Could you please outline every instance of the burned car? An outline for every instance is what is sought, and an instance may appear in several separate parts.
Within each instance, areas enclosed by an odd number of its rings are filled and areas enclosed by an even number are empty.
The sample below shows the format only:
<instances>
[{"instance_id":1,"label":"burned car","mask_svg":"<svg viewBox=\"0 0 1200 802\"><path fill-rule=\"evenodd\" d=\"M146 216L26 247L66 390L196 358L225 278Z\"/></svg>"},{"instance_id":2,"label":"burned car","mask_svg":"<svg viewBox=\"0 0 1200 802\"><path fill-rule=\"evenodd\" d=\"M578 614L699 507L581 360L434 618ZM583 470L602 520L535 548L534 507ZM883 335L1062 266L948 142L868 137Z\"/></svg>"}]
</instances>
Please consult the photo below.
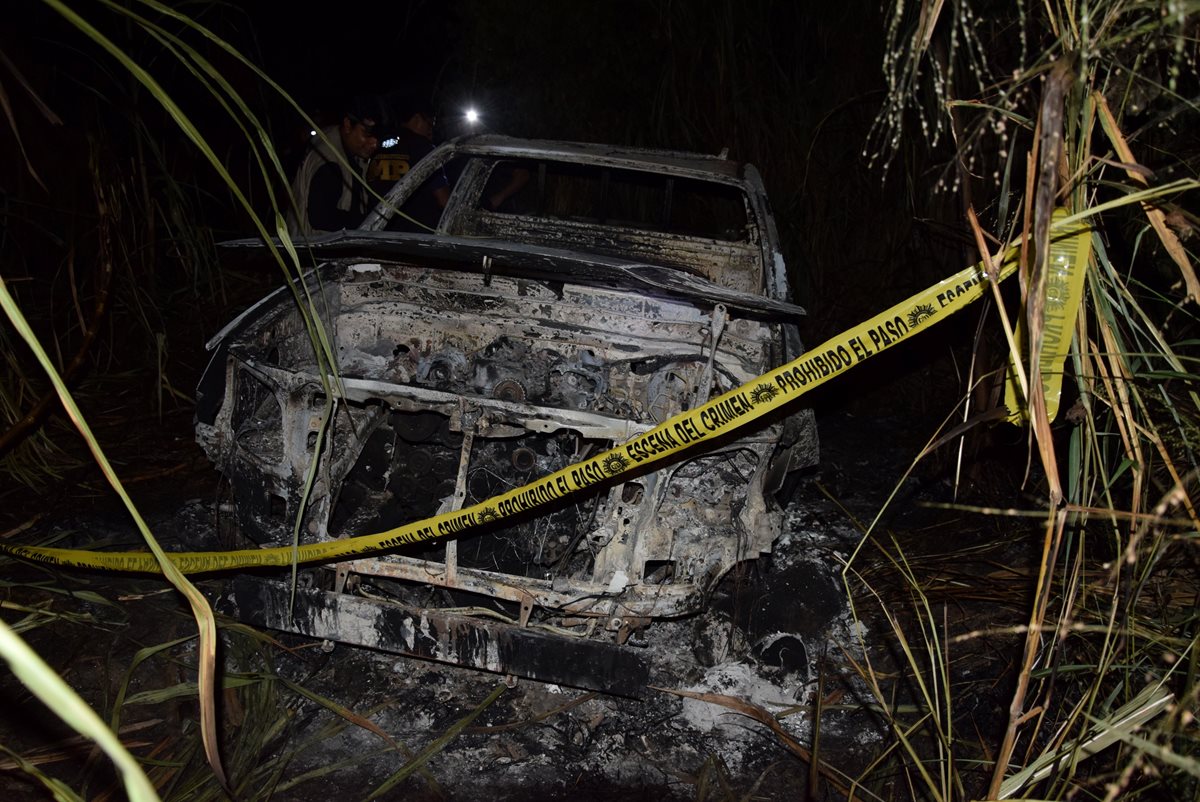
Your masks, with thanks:
<instances>
[{"instance_id":1,"label":"burned car","mask_svg":"<svg viewBox=\"0 0 1200 802\"><path fill-rule=\"evenodd\" d=\"M197 439L229 483L240 534L260 544L290 543L297 524L302 542L371 533L482 501L593 455L800 355L797 317L762 182L754 168L717 156L480 136L449 142L415 165L360 227L302 242L302 257L313 261L302 290L312 300L307 315L283 288L238 317L209 344L214 357L198 389ZM289 616L285 590L261 579L240 587L230 607L244 618L278 628L551 681L622 692L622 676L638 668L619 646L653 620L697 613L714 585L736 564L768 553L781 530L782 512L777 495L789 473L817 461L816 429L809 410L791 410L650 471L440 540L324 568ZM435 230L422 231L402 214L441 173L452 176L452 192ZM309 334L321 326L337 367L324 377ZM540 658L546 637L569 643L575 662ZM497 611L498 602L512 622L435 610L437 606ZM262 243L241 241L230 247L261 248Z\"/></svg>"}]
</instances>

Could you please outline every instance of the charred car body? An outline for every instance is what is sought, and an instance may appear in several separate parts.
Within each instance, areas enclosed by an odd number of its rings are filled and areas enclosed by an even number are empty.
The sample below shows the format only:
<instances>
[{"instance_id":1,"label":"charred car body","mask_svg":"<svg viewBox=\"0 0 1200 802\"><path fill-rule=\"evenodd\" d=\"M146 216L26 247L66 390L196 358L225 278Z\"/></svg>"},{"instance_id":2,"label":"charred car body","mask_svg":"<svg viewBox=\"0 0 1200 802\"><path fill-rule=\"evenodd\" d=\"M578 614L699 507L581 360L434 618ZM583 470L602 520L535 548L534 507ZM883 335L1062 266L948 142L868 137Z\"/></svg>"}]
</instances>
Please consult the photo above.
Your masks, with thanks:
<instances>
[{"instance_id":1,"label":"charred car body","mask_svg":"<svg viewBox=\"0 0 1200 802\"><path fill-rule=\"evenodd\" d=\"M710 156L485 136L448 142L412 168L359 229L322 236L301 247L314 266L304 285L336 359L338 376L323 383L304 316L290 294L281 289L236 319L209 344L216 353L198 391L197 439L229 481L240 532L259 543L289 543L297 519L303 540L322 540L379 531L483 500L598 453L800 354L797 318L762 183L753 167ZM337 593L308 590L289 619L282 589L266 582L240 583L229 606L245 619L309 634L568 684L628 693L641 665L617 645L653 619L696 613L717 581L734 565L770 551L783 519L775 495L789 472L816 462L817 446L812 413L802 410L697 450L658 470L433 543L329 568ZM460 606L486 596L512 605L512 626L436 611L417 594L393 593L408 606L346 594L356 586L445 588ZM397 232L405 208L441 170L453 175L453 191L435 232ZM322 417L330 393L337 403L322 437ZM530 623L555 626L549 647ZM317 465L307 497L304 489L313 459Z\"/></svg>"}]
</instances>

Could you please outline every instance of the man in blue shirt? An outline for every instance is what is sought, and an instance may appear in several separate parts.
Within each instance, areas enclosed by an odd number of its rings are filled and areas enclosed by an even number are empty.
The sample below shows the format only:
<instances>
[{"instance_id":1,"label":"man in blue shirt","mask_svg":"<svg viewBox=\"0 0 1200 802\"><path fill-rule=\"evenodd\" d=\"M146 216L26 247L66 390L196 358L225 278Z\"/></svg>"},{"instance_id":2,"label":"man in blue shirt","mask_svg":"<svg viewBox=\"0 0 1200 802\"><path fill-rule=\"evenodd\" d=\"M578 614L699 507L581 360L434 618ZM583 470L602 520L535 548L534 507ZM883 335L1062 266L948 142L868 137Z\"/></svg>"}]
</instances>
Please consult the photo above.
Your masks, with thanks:
<instances>
[{"instance_id":1,"label":"man in blue shirt","mask_svg":"<svg viewBox=\"0 0 1200 802\"><path fill-rule=\"evenodd\" d=\"M391 110L396 129L387 146L377 154L370 169L373 187L381 194L385 194L395 182L401 179L422 159L434 149L433 137L436 119L432 108L426 103L408 98L394 101ZM449 198L450 185L444 169L438 169L407 200L401 210L407 217L395 214L388 226L389 230L428 232L436 227Z\"/></svg>"}]
</instances>

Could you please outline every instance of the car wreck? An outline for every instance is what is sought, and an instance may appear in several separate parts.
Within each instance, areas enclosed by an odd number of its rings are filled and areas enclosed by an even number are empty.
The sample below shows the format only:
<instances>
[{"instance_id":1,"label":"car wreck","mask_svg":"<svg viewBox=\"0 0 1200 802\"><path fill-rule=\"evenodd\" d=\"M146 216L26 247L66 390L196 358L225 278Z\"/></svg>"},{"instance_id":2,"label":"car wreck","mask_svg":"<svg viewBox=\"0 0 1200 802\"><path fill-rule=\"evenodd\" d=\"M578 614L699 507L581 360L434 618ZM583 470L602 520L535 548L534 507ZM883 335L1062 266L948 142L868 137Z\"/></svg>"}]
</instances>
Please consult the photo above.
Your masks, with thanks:
<instances>
[{"instance_id":1,"label":"car wreck","mask_svg":"<svg viewBox=\"0 0 1200 802\"><path fill-rule=\"evenodd\" d=\"M754 168L717 156L480 136L444 143L399 180L360 228L301 242L301 257L312 262L301 289L312 301L307 316L284 287L239 316L208 344L214 356L197 390L197 438L230 485L232 513L243 538L265 545L324 540L375 532L482 501L605 450L801 354L798 318L762 181ZM731 567L770 552L783 523L779 494L790 472L816 463L818 439L810 410L792 411L695 449L659 468L440 539L310 571L289 612L291 588L273 580L239 578L223 602L227 610L258 625L568 685L637 696L647 671L634 646L652 620L694 615ZM452 194L434 231L406 231L405 209L439 171L452 176ZM325 333L337 369L324 377L309 334L314 323ZM259 241L238 241L229 248L264 248Z\"/></svg>"}]
</instances>

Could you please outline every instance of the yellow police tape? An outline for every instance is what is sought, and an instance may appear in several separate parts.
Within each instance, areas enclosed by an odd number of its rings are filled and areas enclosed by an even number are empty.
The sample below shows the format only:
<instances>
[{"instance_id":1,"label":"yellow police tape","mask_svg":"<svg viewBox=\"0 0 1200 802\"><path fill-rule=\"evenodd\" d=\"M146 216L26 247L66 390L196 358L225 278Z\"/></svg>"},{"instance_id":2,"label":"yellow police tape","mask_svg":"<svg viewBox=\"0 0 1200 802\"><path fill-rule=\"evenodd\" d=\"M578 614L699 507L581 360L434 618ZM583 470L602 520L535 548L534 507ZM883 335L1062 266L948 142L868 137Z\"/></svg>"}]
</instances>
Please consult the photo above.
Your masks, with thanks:
<instances>
[{"instance_id":1,"label":"yellow police tape","mask_svg":"<svg viewBox=\"0 0 1200 802\"><path fill-rule=\"evenodd\" d=\"M178 552L167 555L186 574L196 574L243 568L331 561L356 557L459 532L534 509L575 492L663 460L684 449L731 432L787 404L807 392L966 307L987 292L988 278L980 264L963 270L812 349L796 359L694 409L677 414L660 425L613 448L523 486L462 509L404 525L382 533L302 545L224 552ZM55 566L160 574L160 567L150 552L121 553L0 545L0 551L9 555ZM1001 281L1017 268L1017 248L1009 249L998 273Z\"/></svg>"},{"instance_id":2,"label":"yellow police tape","mask_svg":"<svg viewBox=\"0 0 1200 802\"><path fill-rule=\"evenodd\" d=\"M1083 294L1082 289L1091 250L1091 238L1081 223L1063 230L1069 236L1052 239L1045 267L1046 279L1039 367L1047 420L1056 418L1060 403L1064 364L1068 354ZM1029 421L1028 401L1022 392L1010 351L1005 383L1005 405L1009 412L1009 422L1020 425ZM1021 316L1016 333L1017 348L1025 358L1024 366L1028 370L1031 366L1027 316ZM1055 221L1065 217L1064 209L1055 209Z\"/></svg>"}]
</instances>

